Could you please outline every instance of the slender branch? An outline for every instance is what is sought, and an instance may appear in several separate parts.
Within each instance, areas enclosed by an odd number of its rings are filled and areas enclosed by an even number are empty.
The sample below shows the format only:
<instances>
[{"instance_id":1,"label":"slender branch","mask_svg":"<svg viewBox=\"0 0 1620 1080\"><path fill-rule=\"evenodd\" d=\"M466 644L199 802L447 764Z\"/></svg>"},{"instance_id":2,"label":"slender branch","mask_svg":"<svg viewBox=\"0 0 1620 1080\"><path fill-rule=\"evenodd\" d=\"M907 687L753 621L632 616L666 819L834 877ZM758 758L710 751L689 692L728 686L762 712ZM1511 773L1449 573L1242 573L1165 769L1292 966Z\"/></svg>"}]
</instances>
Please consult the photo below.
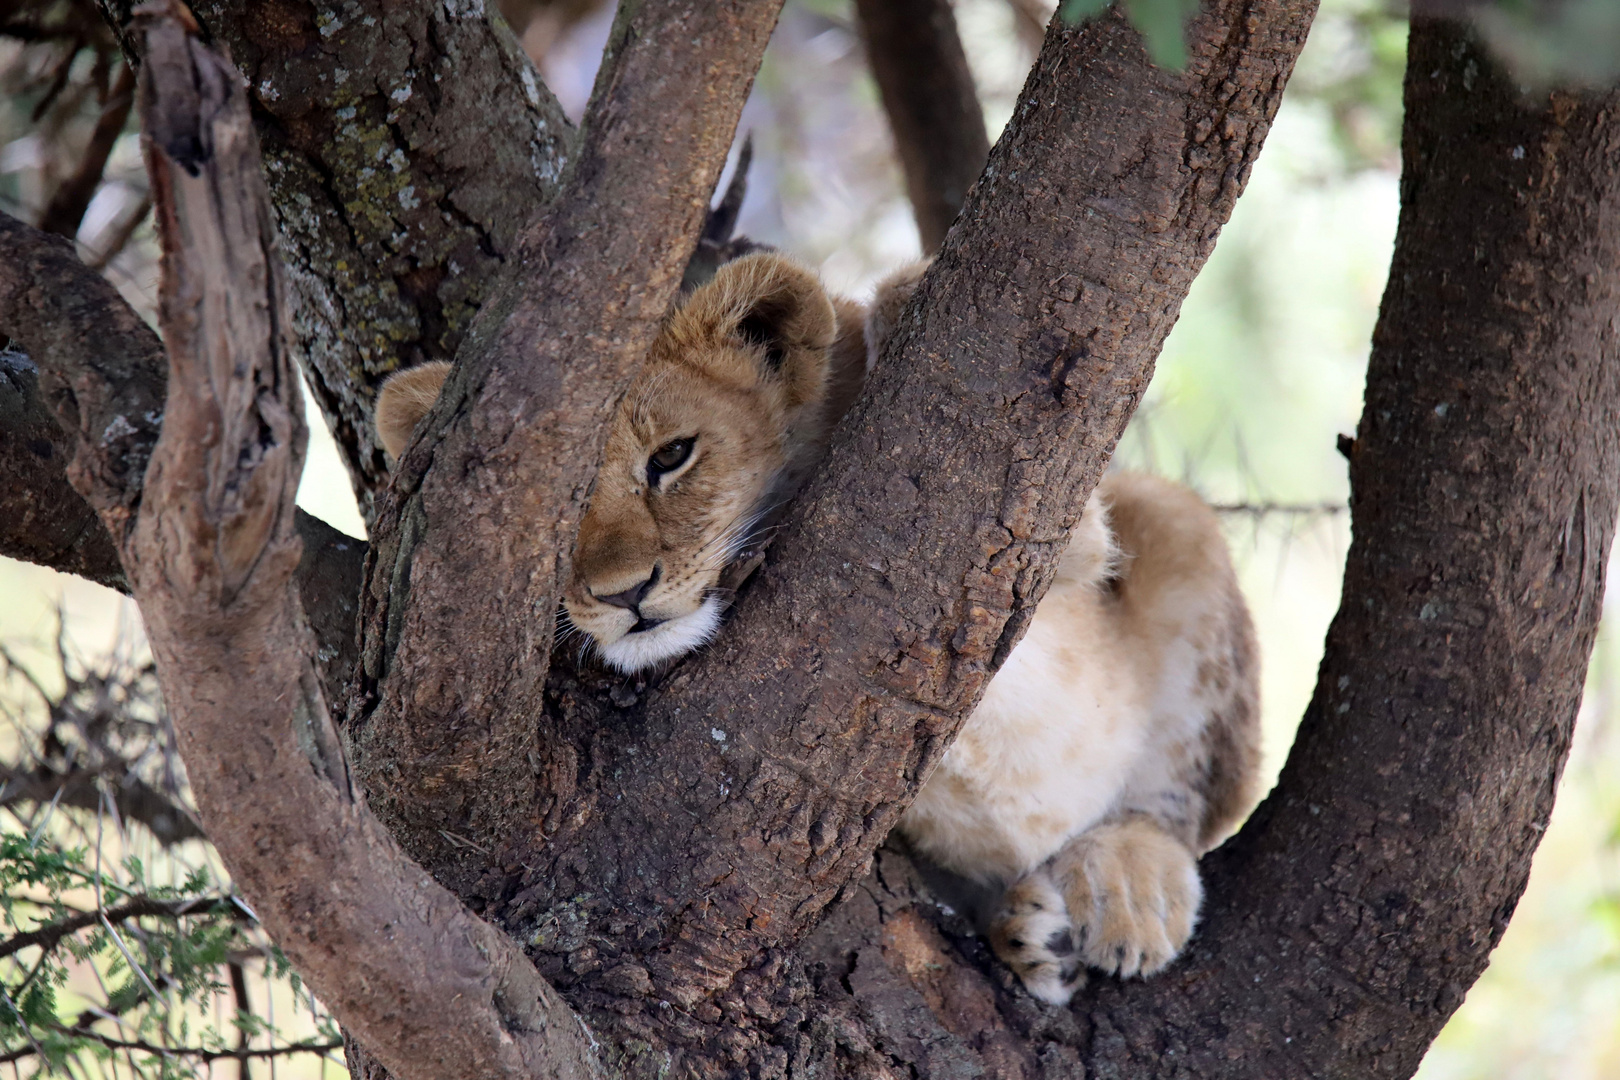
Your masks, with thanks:
<instances>
[{"instance_id":1,"label":"slender branch","mask_svg":"<svg viewBox=\"0 0 1620 1080\"><path fill-rule=\"evenodd\" d=\"M87 912L12 937L0 943L0 958L8 957L24 949L37 946L50 950L63 938L105 921L116 924L132 919L151 916L176 918L187 915L213 912L217 907L239 912L228 900L217 897L201 897L178 900L161 899L148 896L138 896L122 904Z\"/></svg>"},{"instance_id":2,"label":"slender branch","mask_svg":"<svg viewBox=\"0 0 1620 1080\"><path fill-rule=\"evenodd\" d=\"M1333 502L1309 503L1244 502L1240 503L1213 503L1210 507L1218 513L1259 517L1275 515L1313 516L1327 516L1343 514L1349 511L1348 503Z\"/></svg>"},{"instance_id":3,"label":"slender branch","mask_svg":"<svg viewBox=\"0 0 1620 1080\"><path fill-rule=\"evenodd\" d=\"M99 780L104 777L109 781L110 793L120 816L143 824L161 844L170 845L205 835L186 809L161 791L137 777L126 774L127 762L114 762L108 769L93 769L75 761L63 773L42 764L33 769L0 767L0 807L22 802L51 803L97 813L102 807Z\"/></svg>"},{"instance_id":4,"label":"slender branch","mask_svg":"<svg viewBox=\"0 0 1620 1080\"><path fill-rule=\"evenodd\" d=\"M91 270L102 271L120 254L125 250L135 233L151 212L152 207L150 196L145 196L127 215L116 230L101 248L92 252L87 264Z\"/></svg>"},{"instance_id":5,"label":"slender branch","mask_svg":"<svg viewBox=\"0 0 1620 1080\"><path fill-rule=\"evenodd\" d=\"M949 0L856 0L856 10L869 62L887 112L925 253L937 251L988 157L989 147L982 111Z\"/></svg>"},{"instance_id":6,"label":"slender branch","mask_svg":"<svg viewBox=\"0 0 1620 1080\"><path fill-rule=\"evenodd\" d=\"M368 810L354 785L326 704L294 581L301 546L292 509L306 441L297 377L290 363L287 297L246 99L237 70L198 40L187 9L174 0L144 8L146 57L140 87L144 140L164 255L160 312L170 369L162 435L154 449L136 525L121 552L146 624L203 821L222 858L265 926L334 1013L397 1076L427 1080L588 1077L596 1068L588 1034L511 939L472 916L458 900L408 860Z\"/></svg>"},{"instance_id":7,"label":"slender branch","mask_svg":"<svg viewBox=\"0 0 1620 1080\"><path fill-rule=\"evenodd\" d=\"M101 181L109 157L126 124L134 102L135 74L127 62L122 68L94 128L77 170L57 189L41 216L39 229L72 239L76 235L85 212Z\"/></svg>"},{"instance_id":8,"label":"slender branch","mask_svg":"<svg viewBox=\"0 0 1620 1080\"><path fill-rule=\"evenodd\" d=\"M240 962L231 961L227 964L233 1000L239 1018L252 1016L252 1007L247 985L245 969ZM240 1057L238 1075L238 1080L251 1080L251 1069L248 1057L242 1053L247 1050L249 1039L249 1030L244 1024L239 1023L237 1035L237 1050Z\"/></svg>"},{"instance_id":9,"label":"slender branch","mask_svg":"<svg viewBox=\"0 0 1620 1080\"><path fill-rule=\"evenodd\" d=\"M92 1040L110 1049L133 1050L167 1058L182 1057L205 1063L222 1060L238 1060L245 1066L249 1060L274 1058L303 1053L325 1054L343 1048L343 1041L323 1041L309 1040L276 1047L253 1049L212 1050L203 1047L161 1046L138 1040L124 1040L79 1027L58 1026L53 1029L63 1036ZM0 1055L0 1064L30 1058L41 1051L35 1047L26 1047Z\"/></svg>"}]
</instances>

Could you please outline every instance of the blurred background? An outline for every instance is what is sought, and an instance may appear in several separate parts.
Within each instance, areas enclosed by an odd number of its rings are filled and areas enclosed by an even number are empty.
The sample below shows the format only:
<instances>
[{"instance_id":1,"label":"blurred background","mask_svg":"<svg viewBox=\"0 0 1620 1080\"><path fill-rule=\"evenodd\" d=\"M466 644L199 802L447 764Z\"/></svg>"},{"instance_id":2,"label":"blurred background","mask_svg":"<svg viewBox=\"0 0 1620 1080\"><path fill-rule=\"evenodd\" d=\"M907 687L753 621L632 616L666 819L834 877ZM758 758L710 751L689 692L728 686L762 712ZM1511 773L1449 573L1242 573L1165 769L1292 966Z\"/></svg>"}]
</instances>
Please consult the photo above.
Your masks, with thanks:
<instances>
[{"instance_id":1,"label":"blurred background","mask_svg":"<svg viewBox=\"0 0 1620 1080\"><path fill-rule=\"evenodd\" d=\"M195 911L91 927L55 962L26 949L0 960L0 1074L343 1076L328 1020L229 896L225 874L184 816L186 790L131 606L111 591L37 568L0 559L0 883L6 935L131 895L208 900ZM1368 344L1393 244L1398 207L1400 92L1407 29L1403 16L1372 0L1325 0L1249 187L1186 304L1116 461L1187 481L1220 507L1263 642L1266 770L1275 776L1311 691L1348 544L1347 479L1334 439L1357 424ZM1421 1078L1620 1078L1620 741L1615 718L1620 659L1610 618L1599 637L1574 749L1528 891L1491 965L1424 1061ZM742 122L756 148L738 231L811 261L833 289L857 296L920 248L887 126L847 0L789 0ZM152 310L156 273L144 177L129 117L117 113L127 77L93 6L50 0L0 18L0 209L37 224L54 212L81 249L140 310ZM1009 115L1051 9L1043 0L954 0L955 10L993 141ZM582 113L613 10L598 0L504 0L507 18L569 113ZM1531 35L1507 6L1486 27L1526 78L1612 78L1615 3L1569 4ZM318 423L299 503L355 536L363 529L330 439ZM262 1050L250 1066L165 1047ZM82 791L50 780L92 765L101 778ZM154 798L143 814L113 813L136 789ZM101 156L92 184L82 174Z\"/></svg>"}]
</instances>

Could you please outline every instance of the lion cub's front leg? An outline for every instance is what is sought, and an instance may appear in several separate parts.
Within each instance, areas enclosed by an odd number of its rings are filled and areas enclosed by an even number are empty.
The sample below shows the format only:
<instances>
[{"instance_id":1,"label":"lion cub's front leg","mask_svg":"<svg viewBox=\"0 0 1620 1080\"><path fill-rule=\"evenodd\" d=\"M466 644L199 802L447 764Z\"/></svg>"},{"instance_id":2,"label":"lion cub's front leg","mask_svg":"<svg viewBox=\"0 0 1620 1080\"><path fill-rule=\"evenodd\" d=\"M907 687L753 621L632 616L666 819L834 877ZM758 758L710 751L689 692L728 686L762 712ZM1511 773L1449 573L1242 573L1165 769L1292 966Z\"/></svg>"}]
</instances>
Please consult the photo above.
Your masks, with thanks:
<instances>
[{"instance_id":1,"label":"lion cub's front leg","mask_svg":"<svg viewBox=\"0 0 1620 1080\"><path fill-rule=\"evenodd\" d=\"M1051 859L1007 888L993 919L990 936L995 951L1020 977L1032 994L1054 1004L1066 1003L1083 980L1083 965L1124 977L1154 974L1175 958L1192 934L1203 894L1194 854L1185 844L1147 817L1102 824L1072 839Z\"/></svg>"}]
</instances>

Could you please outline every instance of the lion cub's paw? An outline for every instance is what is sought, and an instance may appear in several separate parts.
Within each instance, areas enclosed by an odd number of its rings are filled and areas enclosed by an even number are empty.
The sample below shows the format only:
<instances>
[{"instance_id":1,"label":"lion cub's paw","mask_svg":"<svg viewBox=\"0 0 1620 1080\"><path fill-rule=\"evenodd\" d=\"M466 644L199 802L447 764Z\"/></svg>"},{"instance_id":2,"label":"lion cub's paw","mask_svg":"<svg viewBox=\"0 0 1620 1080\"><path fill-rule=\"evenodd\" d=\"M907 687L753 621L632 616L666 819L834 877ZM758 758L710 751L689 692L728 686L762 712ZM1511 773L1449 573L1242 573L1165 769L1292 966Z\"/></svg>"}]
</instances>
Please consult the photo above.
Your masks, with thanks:
<instances>
[{"instance_id":1,"label":"lion cub's paw","mask_svg":"<svg viewBox=\"0 0 1620 1080\"><path fill-rule=\"evenodd\" d=\"M1154 974L1170 963L1186 944L1194 928L1202 898L1202 887L1193 853L1185 845L1148 821L1131 821L1097 827L1071 841L1049 864L1077 930L1079 953L1086 965L1123 977Z\"/></svg>"},{"instance_id":2,"label":"lion cub's paw","mask_svg":"<svg viewBox=\"0 0 1620 1080\"><path fill-rule=\"evenodd\" d=\"M1004 894L990 928L990 938L994 951L1019 977L1032 995L1051 1004L1066 1004L1084 979L1073 928L1062 896L1052 879L1039 869L1014 883Z\"/></svg>"}]
</instances>

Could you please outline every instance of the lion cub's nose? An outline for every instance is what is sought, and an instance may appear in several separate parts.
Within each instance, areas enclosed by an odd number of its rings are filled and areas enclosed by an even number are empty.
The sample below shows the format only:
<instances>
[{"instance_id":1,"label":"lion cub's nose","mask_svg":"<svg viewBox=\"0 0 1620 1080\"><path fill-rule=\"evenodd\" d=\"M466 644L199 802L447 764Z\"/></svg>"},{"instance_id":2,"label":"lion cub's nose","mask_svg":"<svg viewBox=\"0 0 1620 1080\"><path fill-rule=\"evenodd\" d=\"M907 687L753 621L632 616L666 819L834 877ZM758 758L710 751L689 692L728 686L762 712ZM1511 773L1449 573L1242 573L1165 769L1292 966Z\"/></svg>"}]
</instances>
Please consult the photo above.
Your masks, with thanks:
<instances>
[{"instance_id":1,"label":"lion cub's nose","mask_svg":"<svg viewBox=\"0 0 1620 1080\"><path fill-rule=\"evenodd\" d=\"M646 580L628 589L608 595L597 595L595 598L605 603L626 609L639 616L638 606L656 585L660 577L662 567L655 565L653 572Z\"/></svg>"}]
</instances>

